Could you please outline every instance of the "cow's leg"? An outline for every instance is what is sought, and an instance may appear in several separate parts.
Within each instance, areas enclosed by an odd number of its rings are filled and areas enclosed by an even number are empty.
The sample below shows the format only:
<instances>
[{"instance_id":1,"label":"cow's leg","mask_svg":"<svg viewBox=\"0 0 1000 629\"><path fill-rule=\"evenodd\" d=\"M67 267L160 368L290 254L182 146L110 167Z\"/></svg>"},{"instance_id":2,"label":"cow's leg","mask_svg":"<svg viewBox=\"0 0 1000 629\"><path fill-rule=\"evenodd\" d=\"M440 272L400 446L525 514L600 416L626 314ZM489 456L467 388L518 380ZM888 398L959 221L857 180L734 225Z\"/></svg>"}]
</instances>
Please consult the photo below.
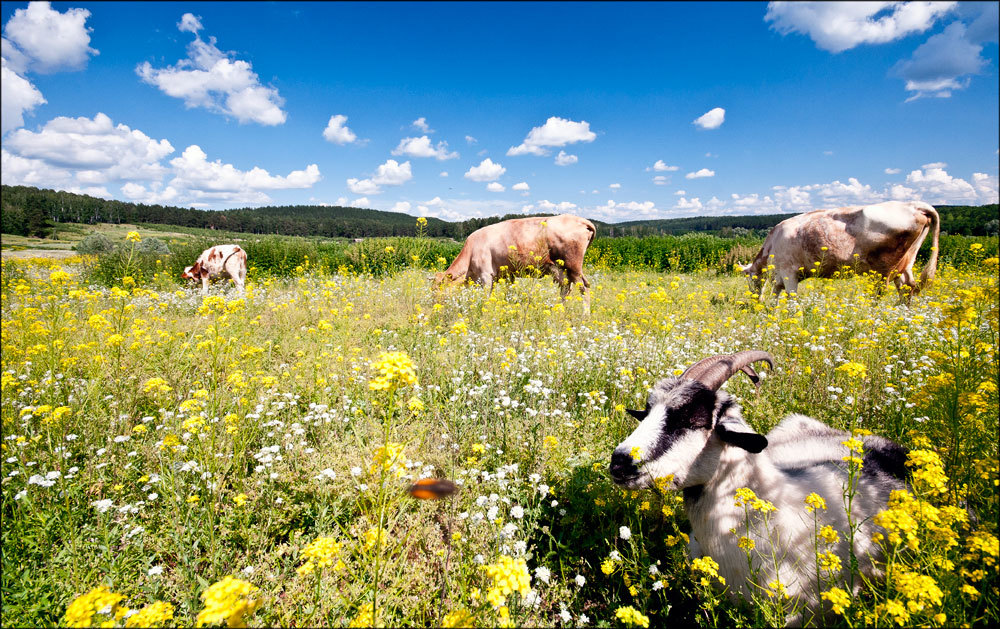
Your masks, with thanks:
<instances>
[{"instance_id":1,"label":"cow's leg","mask_svg":"<svg viewBox=\"0 0 1000 629\"><path fill-rule=\"evenodd\" d=\"M201 279L202 279L202 294L205 295L208 293L209 281L208 277L203 276Z\"/></svg>"},{"instance_id":2,"label":"cow's leg","mask_svg":"<svg viewBox=\"0 0 1000 629\"><path fill-rule=\"evenodd\" d=\"M892 277L899 296L900 303L904 303L909 304L912 296L918 292L919 288L912 275L912 270L907 269L901 273Z\"/></svg>"},{"instance_id":3,"label":"cow's leg","mask_svg":"<svg viewBox=\"0 0 1000 629\"><path fill-rule=\"evenodd\" d=\"M578 283L584 305L584 314L590 314L590 304L589 283L583 274L574 270L567 269L568 282L567 287L567 294L571 286Z\"/></svg>"},{"instance_id":4,"label":"cow's leg","mask_svg":"<svg viewBox=\"0 0 1000 629\"><path fill-rule=\"evenodd\" d=\"M793 294L793 293L797 295L798 280L797 276L793 273L788 276L787 278L783 278L783 285L785 290L789 295Z\"/></svg>"}]
</instances>

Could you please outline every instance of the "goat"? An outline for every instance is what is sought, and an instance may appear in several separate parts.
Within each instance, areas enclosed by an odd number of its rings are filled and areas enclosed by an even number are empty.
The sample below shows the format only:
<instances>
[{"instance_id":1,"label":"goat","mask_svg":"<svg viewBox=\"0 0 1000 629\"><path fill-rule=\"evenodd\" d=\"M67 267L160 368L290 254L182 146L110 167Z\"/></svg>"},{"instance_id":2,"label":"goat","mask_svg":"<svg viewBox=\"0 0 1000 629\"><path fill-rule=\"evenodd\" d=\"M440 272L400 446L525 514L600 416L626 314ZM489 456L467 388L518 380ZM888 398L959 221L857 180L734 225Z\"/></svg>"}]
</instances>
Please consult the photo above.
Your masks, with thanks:
<instances>
[{"instance_id":1,"label":"goat","mask_svg":"<svg viewBox=\"0 0 1000 629\"><path fill-rule=\"evenodd\" d=\"M845 508L841 504L849 474L844 458L852 454L844 443L852 436L804 415L790 415L765 437L749 428L733 398L718 388L739 371L745 372L757 386L759 378L751 365L761 360L773 366L772 355L761 351L745 351L730 355L711 356L691 366L680 377L660 380L651 391L644 411L628 410L641 424L613 451L609 471L615 483L630 490L654 486L682 490L696 548L716 561L733 597L741 592L748 599L753 589L779 579L791 599L790 606L821 614L814 549L814 514L806 512L804 500L814 492L830 504L826 510L816 509L819 526L830 525L840 538L829 550L840 558L845 572L850 570L849 527ZM860 529L853 535L854 553L863 576L878 578L879 547L872 541L873 517L884 508L892 490L905 488L906 449L878 436L864 436L862 470L856 477L851 519ZM747 582L754 575L732 529L745 530L745 511L733 501L737 490L745 486L778 508L769 517L770 531L749 531L758 551L752 551L756 583ZM795 614L785 620L790 623L802 622ZM760 557L775 558L768 566Z\"/></svg>"}]
</instances>

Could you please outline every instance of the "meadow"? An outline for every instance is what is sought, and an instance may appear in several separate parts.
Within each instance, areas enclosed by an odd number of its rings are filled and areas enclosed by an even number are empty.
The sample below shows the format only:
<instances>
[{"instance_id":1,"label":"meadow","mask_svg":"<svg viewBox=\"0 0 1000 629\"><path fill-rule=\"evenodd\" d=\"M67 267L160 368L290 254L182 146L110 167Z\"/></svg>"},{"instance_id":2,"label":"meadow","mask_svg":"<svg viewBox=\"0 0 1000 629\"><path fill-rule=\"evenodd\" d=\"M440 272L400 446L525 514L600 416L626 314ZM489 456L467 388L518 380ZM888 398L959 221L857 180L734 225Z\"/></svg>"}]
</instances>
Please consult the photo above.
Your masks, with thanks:
<instances>
[{"instance_id":1,"label":"meadow","mask_svg":"<svg viewBox=\"0 0 1000 629\"><path fill-rule=\"evenodd\" d=\"M998 264L995 239L955 241L932 286L906 306L865 277L805 281L798 296L758 301L726 267L725 251L689 264L685 252L631 262L626 244L595 249L585 268L592 285L592 315L584 316L578 296L563 303L547 277L500 283L491 295L461 286L433 294L426 278L455 254L415 238L356 242L357 257L333 264L275 248L273 263L258 252L245 296L220 283L206 296L176 281L180 255L142 260L127 241L117 258L2 261L2 625L106 626L647 626L670 622L726 627L780 624L790 609L778 582L759 589L749 600L731 601L710 562L689 560L682 498L674 492L619 490L607 476L610 452L635 426L625 408L642 408L650 386L708 355L763 348L776 358L758 391L741 375L727 383L751 426L763 433L795 411L857 434L870 431L909 446L913 485L880 513L888 579L845 589L836 585L853 567L822 564L830 617L805 622L848 626L995 625L1000 621L998 586ZM417 500L406 491L412 482L429 476L452 479L459 490L439 500ZM841 496L826 496L826 509L844 508ZM820 569L824 541L812 549Z\"/></svg>"}]
</instances>

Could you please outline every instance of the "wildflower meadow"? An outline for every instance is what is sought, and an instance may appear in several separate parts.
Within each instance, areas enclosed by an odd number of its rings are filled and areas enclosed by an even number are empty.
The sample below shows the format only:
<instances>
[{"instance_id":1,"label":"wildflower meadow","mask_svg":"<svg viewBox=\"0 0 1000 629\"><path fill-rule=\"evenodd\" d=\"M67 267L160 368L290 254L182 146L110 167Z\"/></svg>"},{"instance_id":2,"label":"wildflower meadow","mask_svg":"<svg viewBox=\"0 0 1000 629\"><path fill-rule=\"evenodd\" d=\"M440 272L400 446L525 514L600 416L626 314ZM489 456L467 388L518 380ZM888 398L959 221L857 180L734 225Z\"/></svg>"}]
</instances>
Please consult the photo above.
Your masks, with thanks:
<instances>
[{"instance_id":1,"label":"wildflower meadow","mask_svg":"<svg viewBox=\"0 0 1000 629\"><path fill-rule=\"evenodd\" d=\"M607 476L610 452L635 426L626 408L641 408L651 385L712 354L761 348L776 358L758 389L739 374L727 383L749 423L762 434L795 411L857 435L876 433L909 447L910 489L896 492L876 517L884 580L871 582L829 550L846 532L817 526L811 548L786 549L815 564L827 615L801 618L805 624L855 626L995 626L998 622L998 257L969 240L960 264L944 260L932 285L906 304L867 277L804 281L797 296L755 298L741 275L717 272L718 256L691 270L661 272L620 260L613 267L588 258L593 313L585 315L578 293L563 303L550 278L501 281L490 295L473 286L431 290L429 275L448 261L431 254L376 274L362 267L297 265L285 278L251 273L245 295L218 281L206 296L176 277L182 261L158 260L147 275L130 274L135 233L102 285L89 274L90 258L4 260L2 272L2 625L7 626L605 626L649 627L675 621L709 627L783 624L795 606L781 583L725 584L714 557L690 558L682 496L671 491L622 491ZM731 497L747 516L732 532L732 545L754 562L753 529L765 529L776 507L745 490ZM798 507L803 517L849 506L850 487L841 495L811 496ZM436 500L417 499L407 488L423 478L449 479L457 490ZM860 456L843 463L859 474Z\"/></svg>"}]
</instances>

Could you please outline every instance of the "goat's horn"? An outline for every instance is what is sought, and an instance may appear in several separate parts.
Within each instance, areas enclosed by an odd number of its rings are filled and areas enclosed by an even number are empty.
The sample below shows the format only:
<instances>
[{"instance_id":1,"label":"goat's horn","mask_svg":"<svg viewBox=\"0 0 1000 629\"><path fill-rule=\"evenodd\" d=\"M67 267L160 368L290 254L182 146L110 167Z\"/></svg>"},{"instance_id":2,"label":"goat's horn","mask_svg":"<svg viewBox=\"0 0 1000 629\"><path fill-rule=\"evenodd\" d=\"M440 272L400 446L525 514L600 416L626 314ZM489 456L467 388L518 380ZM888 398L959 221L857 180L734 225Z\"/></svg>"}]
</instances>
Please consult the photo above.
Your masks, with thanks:
<instances>
[{"instance_id":1,"label":"goat's horn","mask_svg":"<svg viewBox=\"0 0 1000 629\"><path fill-rule=\"evenodd\" d=\"M763 360L773 367L773 358L768 352L760 351L743 351L735 354L711 356L702 360L688 368L680 377L700 382L712 390L716 390L737 372L743 370L757 386L759 378L750 364Z\"/></svg>"}]
</instances>

